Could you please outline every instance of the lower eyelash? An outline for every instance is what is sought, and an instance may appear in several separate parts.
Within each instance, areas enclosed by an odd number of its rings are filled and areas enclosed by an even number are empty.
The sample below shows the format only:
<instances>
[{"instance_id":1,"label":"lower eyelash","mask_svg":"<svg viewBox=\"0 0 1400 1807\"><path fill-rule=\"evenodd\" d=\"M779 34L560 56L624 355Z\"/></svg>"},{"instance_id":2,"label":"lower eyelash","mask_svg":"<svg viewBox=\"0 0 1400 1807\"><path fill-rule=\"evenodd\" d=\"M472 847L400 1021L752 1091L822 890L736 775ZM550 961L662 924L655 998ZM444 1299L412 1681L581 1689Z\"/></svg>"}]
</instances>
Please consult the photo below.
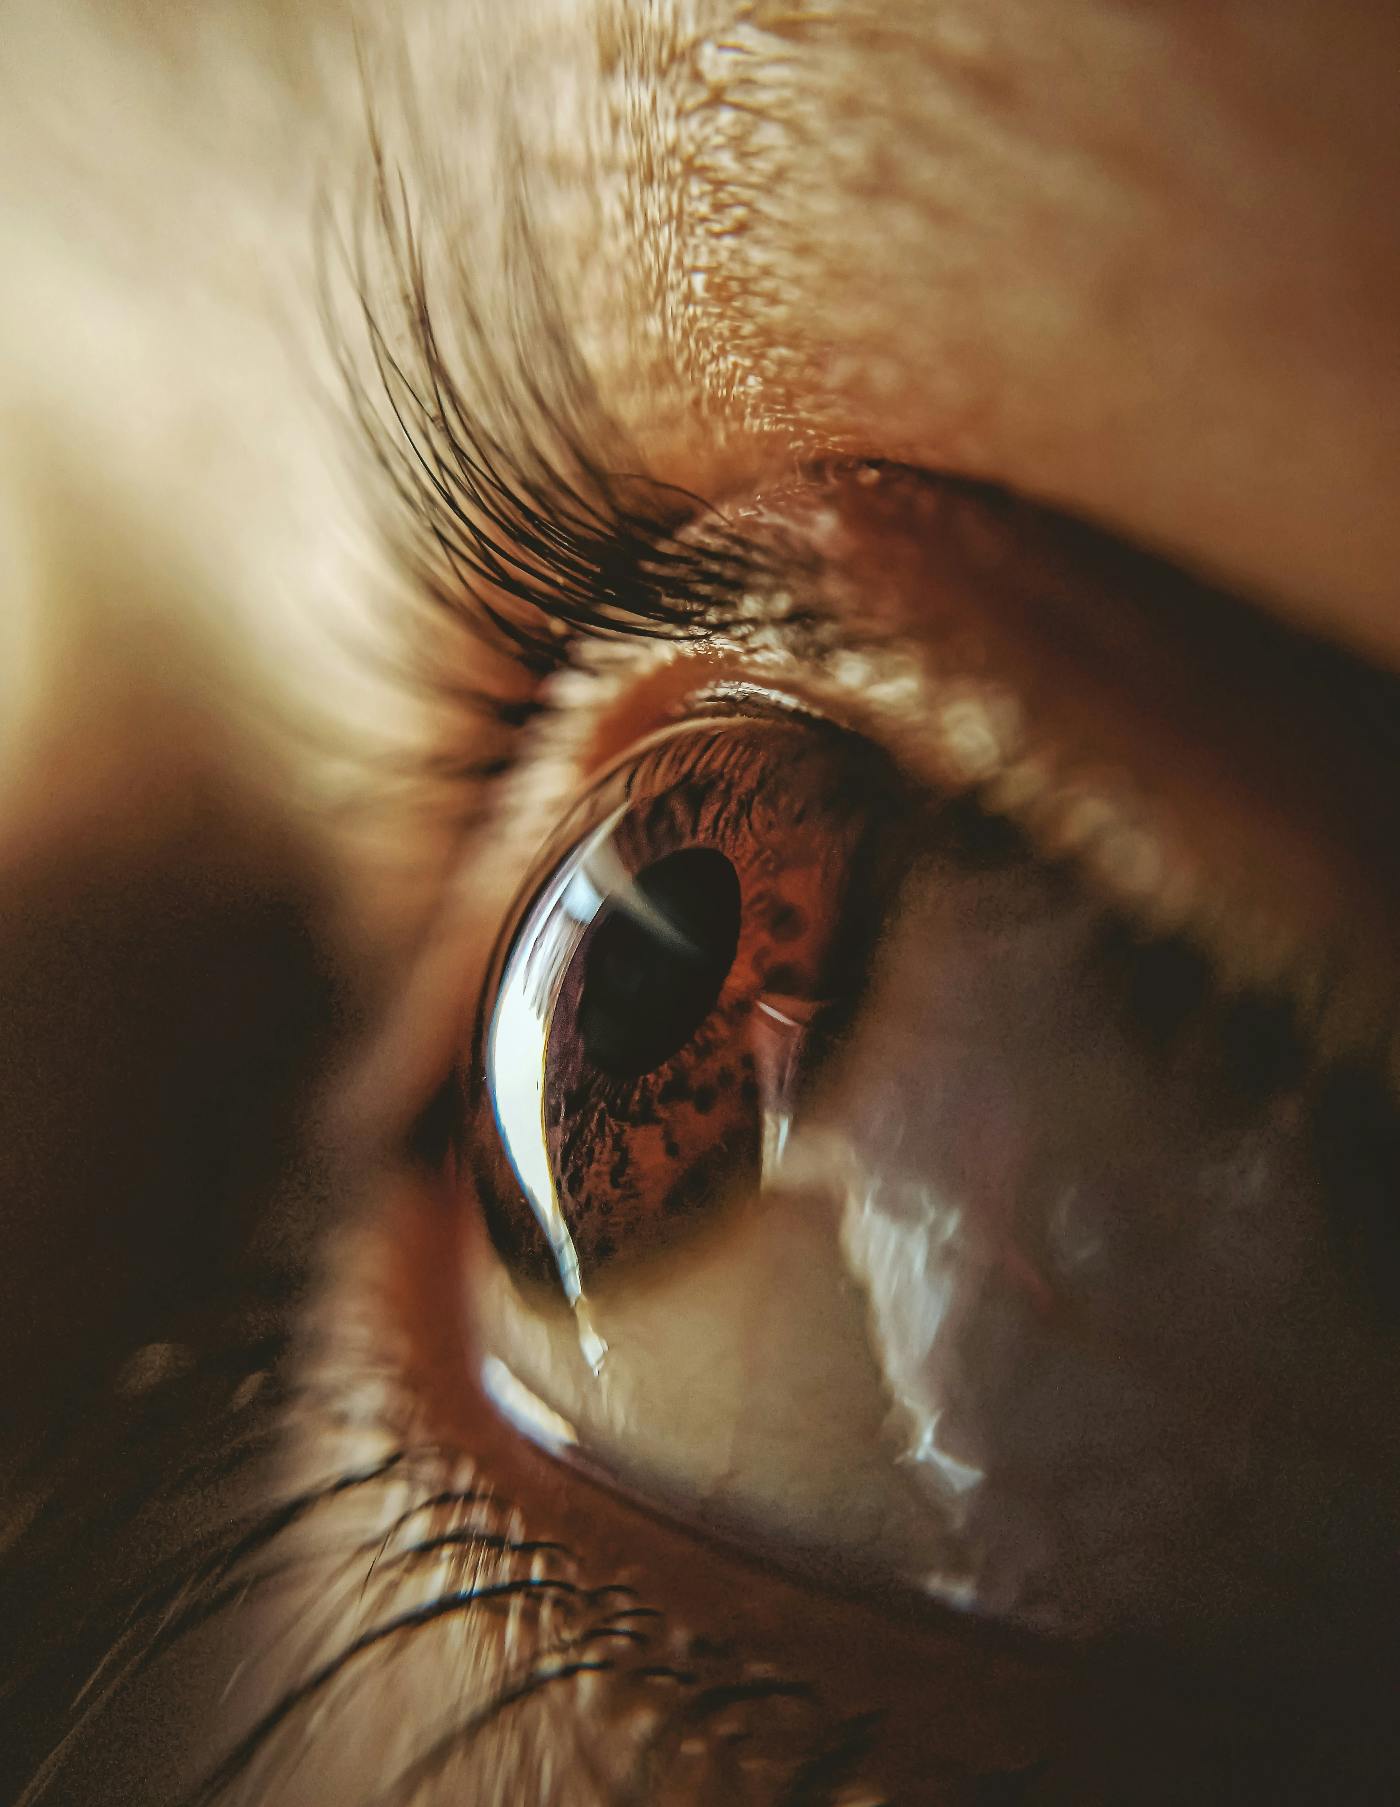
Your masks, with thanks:
<instances>
[{"instance_id":1,"label":"lower eyelash","mask_svg":"<svg viewBox=\"0 0 1400 1807\"><path fill-rule=\"evenodd\" d=\"M706 1740L713 1722L745 1700L761 1715L765 1701L810 1698L806 1685L775 1676L737 1681L724 1653L681 1664L669 1659L665 1620L628 1587L587 1584L567 1547L520 1533L514 1508L480 1485L452 1483L464 1459L451 1450L398 1441L391 1407L382 1423L352 1407L356 1364L345 1351L324 1353L290 1391L274 1379L293 1351L263 1346L241 1360L230 1350L143 1396L146 1437L126 1427L122 1441L144 1476L151 1465L169 1472L154 1494L144 1485L129 1507L135 1525L155 1517L180 1539L152 1571L146 1543L126 1554L109 1510L94 1521L92 1500L77 1501L63 1537L69 1547L101 1545L100 1606L93 1610L91 1576L80 1582L83 1617L97 1637L91 1673L70 1706L66 1689L77 1627L52 1601L23 1609L24 1621L55 1627L63 1673L48 1677L42 1652L33 1671L6 1678L7 1703L50 1747L14 1785L24 1807L58 1798L105 1760L110 1725L133 1690L177 1673L193 1640L226 1624L232 1632L252 1601L275 1611L278 1600L345 1598L350 1627L317 1633L293 1666L293 1678L179 1802L194 1807L268 1796L318 1758L305 1718L353 1674L357 1691L372 1689L385 1664L450 1623L481 1623L473 1638L500 1636L500 1609L514 1601L531 1609L513 1634L523 1640L516 1660L483 1691L462 1668L465 1696L458 1697L453 1643L426 1673L445 1681L449 1713L353 1798L368 1803L405 1802L457 1760L467 1760L503 1717L587 1675L607 1676L627 1702L653 1698L652 1732L631 1752L636 1765L665 1768L684 1738ZM205 1498L210 1477L250 1478L276 1447L343 1443L348 1434L357 1444L378 1435L382 1454L227 1518L211 1515ZM870 1746L870 1728L814 1722L806 1748L803 1801L822 1802ZM226 1397L234 1372L266 1375L249 1422L207 1409L210 1381ZM41 1556L20 1537L9 1571L34 1586L70 1591L68 1574L35 1575ZM202 1441L202 1450L174 1469L150 1445L163 1432ZM412 1583L444 1564L446 1581L424 1598ZM351 1530L343 1511L360 1521L368 1506L380 1524L374 1536ZM41 1716L35 1688L58 1691ZM258 1646L261 1661L282 1653L276 1641ZM577 1704L565 1699L550 1711L575 1717ZM296 1612L280 1635L304 1629Z\"/></svg>"},{"instance_id":2,"label":"lower eyelash","mask_svg":"<svg viewBox=\"0 0 1400 1807\"><path fill-rule=\"evenodd\" d=\"M130 1408L109 1409L105 1427L91 1415L39 1478L41 1504L6 1552L6 1620L33 1627L27 1654L2 1677L7 1719L28 1734L5 1750L6 1774L23 1803L47 1799L81 1745L104 1734L105 1710L162 1654L164 1619L193 1579L215 1571L230 1534L219 1510L270 1451L277 1387L260 1383L275 1353L265 1344L250 1353L231 1347L151 1388ZM75 1697L72 1677L90 1669Z\"/></svg>"},{"instance_id":3,"label":"lower eyelash","mask_svg":"<svg viewBox=\"0 0 1400 1807\"><path fill-rule=\"evenodd\" d=\"M816 1703L805 1684L772 1676L735 1683L716 1679L713 1660L685 1668L664 1660L663 1617L624 1586L583 1586L570 1553L558 1544L516 1538L467 1522L474 1509L486 1508L491 1523L504 1524L516 1516L506 1504L478 1490L436 1488L433 1475L451 1470L450 1454L397 1452L373 1469L349 1474L268 1514L269 1545L289 1535L317 1509L354 1490L405 1484L404 1465L420 1474L421 1499L397 1512L382 1537L359 1541L342 1553L312 1551L305 1565L359 1580L360 1609L353 1634L303 1662L301 1677L277 1697L253 1726L180 1802L179 1807L216 1807L257 1777L258 1799L314 1758L299 1723L354 1670L368 1687L386 1664L438 1628L479 1621L487 1638L499 1637L502 1607L529 1607L530 1623L510 1617L525 1652L477 1698L457 1699L451 1651L425 1657L453 1701L444 1723L398 1766L370 1779L375 1807L408 1802L459 1759L467 1760L507 1713L586 1674L608 1678L631 1697L660 1689L665 1703L634 1761L646 1769L683 1728L689 1738L704 1738L707 1722L743 1701L758 1709L777 1699ZM800 1798L820 1803L868 1752L873 1727L864 1723L817 1730L815 1720ZM404 1606L402 1574L446 1553L452 1558L452 1585ZM443 1515L446 1528L415 1538L393 1553L391 1545L415 1522ZM377 1603L364 1612L365 1593L382 1577L386 1584ZM493 1791L518 1792L509 1779L490 1770ZM538 1574L542 1556L553 1561L561 1573ZM515 1558L526 1558L530 1573L514 1572ZM562 1702L556 1711L573 1715L576 1707ZM499 1573L481 1559L505 1564Z\"/></svg>"}]
</instances>

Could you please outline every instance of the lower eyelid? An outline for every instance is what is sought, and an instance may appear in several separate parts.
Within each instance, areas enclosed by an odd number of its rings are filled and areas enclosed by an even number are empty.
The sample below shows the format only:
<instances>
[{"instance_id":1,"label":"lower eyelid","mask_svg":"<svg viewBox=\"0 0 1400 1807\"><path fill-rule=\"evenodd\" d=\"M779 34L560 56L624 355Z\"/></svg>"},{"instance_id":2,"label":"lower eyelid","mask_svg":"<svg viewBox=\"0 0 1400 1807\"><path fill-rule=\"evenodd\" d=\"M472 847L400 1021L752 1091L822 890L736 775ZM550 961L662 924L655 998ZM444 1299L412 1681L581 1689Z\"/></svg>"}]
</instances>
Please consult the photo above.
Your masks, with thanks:
<instances>
[{"instance_id":1,"label":"lower eyelid","mask_svg":"<svg viewBox=\"0 0 1400 1807\"><path fill-rule=\"evenodd\" d=\"M631 1655L643 1668L676 1668L703 1680L705 1690L776 1680L816 1702L823 1726L862 1726L859 1747L869 1752L853 1773L871 1784L871 1800L906 1800L914 1807L977 1807L986 1797L1088 1801L1233 1802L1233 1778L1246 1773L1267 1798L1282 1798L1304 1767L1349 1800L1347 1776L1378 1762L1370 1700L1343 1690L1336 1701L1311 1696L1305 1713L1250 1697L1239 1676L1189 1675L1147 1651L1120 1650L1107 1665L935 1610L910 1617L906 1603L852 1599L784 1577L759 1554L743 1558L568 1470L513 1433L471 1380L475 1364L460 1335L456 1275L474 1258L459 1215L446 1211L429 1184L402 1186L366 1252L376 1290L389 1278L392 1324L413 1335L407 1364L427 1432L446 1447L467 1450L494 1493L511 1503L520 1536L557 1542L580 1555L582 1582L632 1587L641 1603L662 1608L652 1641Z\"/></svg>"},{"instance_id":2,"label":"lower eyelid","mask_svg":"<svg viewBox=\"0 0 1400 1807\"><path fill-rule=\"evenodd\" d=\"M1063 1659L992 1628L956 1626L935 1610L922 1625L891 1601L876 1605L795 1584L757 1556L746 1559L666 1520L605 1485L569 1472L514 1433L473 1381L479 1360L453 1327L462 1324L458 1277L473 1261L474 1228L422 1186L401 1192L390 1236L408 1318L420 1328L412 1361L430 1421L445 1441L471 1451L500 1492L519 1507L529 1531L581 1552L589 1579L625 1583L664 1608L665 1620L649 1659L700 1667L713 1687L756 1675L787 1676L845 1715L878 1714L881 1749L890 1744L899 1755L878 1767L883 1787L918 1774L934 1751L969 1774L1017 1772L1041 1753L1069 1679ZM928 1693L930 1677L941 1674L936 1701Z\"/></svg>"}]
</instances>

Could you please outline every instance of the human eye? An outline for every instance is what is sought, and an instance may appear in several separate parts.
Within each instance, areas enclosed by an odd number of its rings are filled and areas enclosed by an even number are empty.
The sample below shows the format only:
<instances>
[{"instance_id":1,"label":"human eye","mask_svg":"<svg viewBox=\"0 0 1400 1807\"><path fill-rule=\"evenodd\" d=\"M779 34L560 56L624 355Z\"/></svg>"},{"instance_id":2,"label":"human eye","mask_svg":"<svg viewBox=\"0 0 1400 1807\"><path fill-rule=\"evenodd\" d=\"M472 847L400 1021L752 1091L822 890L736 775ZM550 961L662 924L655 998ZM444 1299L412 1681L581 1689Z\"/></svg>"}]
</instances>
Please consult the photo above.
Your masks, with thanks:
<instances>
[{"instance_id":1,"label":"human eye","mask_svg":"<svg viewBox=\"0 0 1400 1807\"><path fill-rule=\"evenodd\" d=\"M812 619L824 589L849 596L846 570L810 567L790 660L764 625L663 659L640 718L611 657L596 681L626 724L627 744L542 730L537 764L552 776L543 835L510 801L497 852L516 873L452 1100L458 1281L446 1306L466 1324L455 1380L575 1469L828 1588L1009 1623L1083 1650L1158 1648L1194 1670L1355 1710L1354 1650L1385 1647L1386 1485L1392 1335L1381 1298L1395 1147L1388 1004L1370 1014L1337 962L1327 996L1307 977L1312 935L1338 932L1365 974L1386 969L1384 906L1347 884L1295 777L1287 823L1263 819L1264 767L1238 746L1240 695L1260 687L1250 730L1286 720L1360 776L1387 756L1367 731L1343 754L1329 704L1283 675L1300 648L1244 614L1220 620L1210 659L1174 638L1199 609L1236 607L1153 564L981 495L866 466L812 478L768 509L791 553L808 508L835 548L883 551L885 571L859 564L859 595L889 622L900 583L952 595L935 654L842 624L825 647ZM1355 702L1378 681L1345 661L1318 690ZM1191 744L1161 707L1192 684ZM1046 689L1039 638L1076 649ZM1191 801L1218 754L1210 824ZM1176 1786L1214 1787L1177 1748ZM1116 723L1099 679L1133 699Z\"/></svg>"},{"instance_id":2,"label":"human eye","mask_svg":"<svg viewBox=\"0 0 1400 1807\"><path fill-rule=\"evenodd\" d=\"M758 685L705 683L689 717L645 737L590 785L541 855L508 919L463 1068L457 1153L467 1314L487 1392L569 1455L707 1525L849 1578L860 1575L1060 1635L1147 1632L1331 1646L1348 1597L1368 1615L1387 1565L1368 1535L1393 1374L1382 1290L1395 1143L1385 1044L1342 1046L1300 999L1288 954L1193 927L1211 879L1167 931L1150 920L1182 858L1148 826L1154 804L1125 795L1127 763L1089 787L1076 771L1008 814L998 805L1025 750L1007 692L985 681L901 699L898 714L949 727L922 786L856 735ZM1339 1417L1359 1438L1346 1463L1334 1446Z\"/></svg>"},{"instance_id":3,"label":"human eye","mask_svg":"<svg viewBox=\"0 0 1400 1807\"><path fill-rule=\"evenodd\" d=\"M1047 1641L959 1667L1023 1663L979 1745L938 1724L945 1771L1031 1779L1048 1763L1113 1796L1144 1761L1167 1790L1217 1787L1202 1737L1263 1776L1298 1761L1277 1701L1304 1693L1331 1728L1327 1773L1343 1786L1360 1688L1350 1655L1384 1648L1388 1332L1368 1288L1382 1273L1393 1156L1387 799L1370 782L1388 759L1388 680L1155 559L997 493L887 462L832 456L709 507L632 478L619 485L568 441L555 468L540 449L587 401L493 386L495 458L473 437L469 408L434 405L410 343L388 368L401 466L428 506L437 595L490 601L497 633L557 672L498 792L465 883L456 1068L431 1109L432 1276L411 1311L434 1355L431 1411L475 1450L513 1424L561 1461L550 1481L517 1449L496 1464L551 1499L535 1531L643 1507L754 1558L800 1628L802 1585L934 1645L905 1659L906 1703L945 1683L953 1646L1000 1629ZM1033 1755L1023 1730L1067 1646L1072 1660L1164 1675L1154 1700L1178 1729L1128 1730L1110 1754ZM697 1685L696 1633L600 1627L600 1672ZM861 1705L895 1716L856 1630ZM1223 1671L1247 1676L1224 1713L1193 1717ZM869 1758L877 1789L885 1780L908 1722ZM1340 820L1335 785L1369 800Z\"/></svg>"},{"instance_id":4,"label":"human eye","mask_svg":"<svg viewBox=\"0 0 1400 1807\"><path fill-rule=\"evenodd\" d=\"M305 1187L332 1197L235 1221L207 1264L230 1292L230 1345L187 1368L184 1341L152 1343L118 1373L50 1513L22 1475L4 1496L10 1614L45 1631L4 1676L22 1798L200 1802L927 1803L1373 1799L1393 1782L1395 990L1393 511L1386 510L1385 252L1351 241L1385 57L1349 46L1318 83L1307 31L1083 9L1052 30L988 3L944 8L516 9L429 33L398 142L374 103L401 53L361 46L374 142L362 191L326 235L336 343L373 456L353 513L384 517L412 762L369 757L336 903L215 857L248 823L211 812L188 894L157 861L138 921L198 918L221 946L249 942L222 872L269 905L269 960L230 966L210 1035L267 1118L191 1085L213 1134L211 1199L259 1190L304 1127L303 1067L329 1072L340 1164ZM355 1002L326 993L310 928L335 915L357 947ZM360 1009L377 1031L353 1071L318 1038Z\"/></svg>"}]
</instances>

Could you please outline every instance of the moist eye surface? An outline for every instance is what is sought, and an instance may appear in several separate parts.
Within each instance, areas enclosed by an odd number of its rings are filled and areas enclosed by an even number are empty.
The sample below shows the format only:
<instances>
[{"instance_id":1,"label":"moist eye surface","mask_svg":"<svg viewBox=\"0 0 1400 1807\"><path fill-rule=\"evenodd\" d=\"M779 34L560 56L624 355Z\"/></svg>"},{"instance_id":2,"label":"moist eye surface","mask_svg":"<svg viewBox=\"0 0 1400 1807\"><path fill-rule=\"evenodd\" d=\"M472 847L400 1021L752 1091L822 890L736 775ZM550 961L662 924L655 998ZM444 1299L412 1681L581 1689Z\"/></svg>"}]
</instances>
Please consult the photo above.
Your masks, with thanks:
<instances>
[{"instance_id":1,"label":"moist eye surface","mask_svg":"<svg viewBox=\"0 0 1400 1807\"><path fill-rule=\"evenodd\" d=\"M1190 1642L1268 1639L1287 1662L1320 1661L1347 1636L1382 1637L1400 1596L1400 1456L1390 1408L1400 1376L1395 1307L1359 1285L1358 1234L1386 1252L1373 1201L1397 1195L1393 1135L1354 1138L1348 1172L1332 1156L1339 1087L1376 1105L1376 1084L1311 1054L1283 999L1223 986L1205 955L1132 927L1081 876L976 802L912 784L874 743L825 721L738 714L663 729L622 757L564 818L503 932L466 1093L472 1168L462 1205L486 1224L493 1252L468 1264L466 1305L488 1390L526 1429L680 1517L859 1585L889 1586L1065 1637L1160 1634Z\"/></svg>"}]
</instances>

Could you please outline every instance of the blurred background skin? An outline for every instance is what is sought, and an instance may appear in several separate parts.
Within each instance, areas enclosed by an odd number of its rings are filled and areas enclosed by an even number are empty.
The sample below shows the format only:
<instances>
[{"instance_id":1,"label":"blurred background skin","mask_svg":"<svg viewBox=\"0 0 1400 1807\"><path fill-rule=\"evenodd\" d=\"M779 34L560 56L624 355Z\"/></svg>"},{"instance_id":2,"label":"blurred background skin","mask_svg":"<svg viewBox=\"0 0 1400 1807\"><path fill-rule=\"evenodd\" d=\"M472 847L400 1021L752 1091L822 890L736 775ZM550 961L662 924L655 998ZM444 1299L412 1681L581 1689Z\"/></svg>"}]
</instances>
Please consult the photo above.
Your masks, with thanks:
<instances>
[{"instance_id":1,"label":"blurred background skin","mask_svg":"<svg viewBox=\"0 0 1400 1807\"><path fill-rule=\"evenodd\" d=\"M127 0L122 5L8 6L0 41L0 1182L0 1557L54 1506L54 1473L77 1496L92 1484L85 1457L140 1349L215 1350L236 1331L256 1343L303 1283L323 1218L363 1195L392 1124L335 1112L337 1083L392 1012L453 847L441 822L346 830L344 804L370 770L428 734L422 714L364 654L409 632L341 441L317 303L313 222L319 201L356 181L364 102L348 10L244 0L197 8ZM1170 0L1152 7L1115 0L912 0L832 7L522 3L429 8L365 22L367 84L396 81L398 39L420 52L425 165L451 170L453 206L490 208L504 113L548 195L541 242L604 400L662 476L716 495L761 485L811 449L846 450L1001 483L1159 550L1379 664L1400 665L1400 232L1400 11L1380 0ZM24 1616L60 1613L50 1577L28 1575L0 1640L19 1645ZM142 1465L178 1462L187 1426L173 1420Z\"/></svg>"}]
</instances>

